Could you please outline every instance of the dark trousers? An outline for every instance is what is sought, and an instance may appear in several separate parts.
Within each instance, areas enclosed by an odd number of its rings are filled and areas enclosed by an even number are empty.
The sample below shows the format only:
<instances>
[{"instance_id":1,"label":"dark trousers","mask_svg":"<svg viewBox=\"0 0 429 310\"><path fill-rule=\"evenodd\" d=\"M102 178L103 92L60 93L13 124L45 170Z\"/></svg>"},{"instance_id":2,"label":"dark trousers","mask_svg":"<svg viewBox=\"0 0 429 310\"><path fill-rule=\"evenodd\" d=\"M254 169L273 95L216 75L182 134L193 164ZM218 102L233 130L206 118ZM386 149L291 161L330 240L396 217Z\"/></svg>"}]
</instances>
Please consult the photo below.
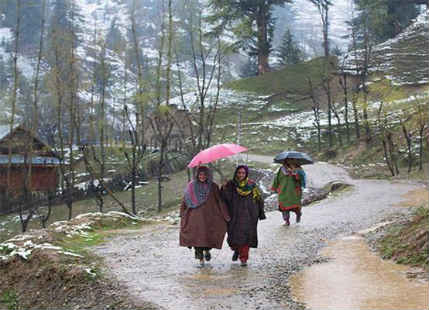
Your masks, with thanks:
<instances>
[{"instance_id":1,"label":"dark trousers","mask_svg":"<svg viewBox=\"0 0 429 310\"><path fill-rule=\"evenodd\" d=\"M301 214L302 216L301 208L294 208L286 211L282 211L283 219L287 222L289 223L290 219L290 213L291 211L295 213L296 215L297 222L301 221L300 220Z\"/></svg>"},{"instance_id":2,"label":"dark trousers","mask_svg":"<svg viewBox=\"0 0 429 310\"><path fill-rule=\"evenodd\" d=\"M195 251L195 258L200 260L203 259L204 255L203 251L210 251L211 249L212 248L204 247L194 247Z\"/></svg>"}]
</instances>

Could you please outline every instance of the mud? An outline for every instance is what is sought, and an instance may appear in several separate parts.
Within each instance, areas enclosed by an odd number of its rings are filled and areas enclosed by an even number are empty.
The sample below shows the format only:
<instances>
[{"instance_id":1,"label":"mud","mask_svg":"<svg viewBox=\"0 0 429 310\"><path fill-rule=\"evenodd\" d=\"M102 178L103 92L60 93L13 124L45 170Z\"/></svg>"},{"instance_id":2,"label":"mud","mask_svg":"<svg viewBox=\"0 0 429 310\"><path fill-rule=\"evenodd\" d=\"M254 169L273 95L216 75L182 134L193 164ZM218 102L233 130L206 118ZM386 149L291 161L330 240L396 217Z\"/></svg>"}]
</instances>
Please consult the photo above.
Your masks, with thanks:
<instances>
[{"instance_id":1,"label":"mud","mask_svg":"<svg viewBox=\"0 0 429 310\"><path fill-rule=\"evenodd\" d=\"M411 281L405 276L410 267L396 264L391 261L384 260L370 251L364 239L355 235L331 243L320 253L325 257L330 259L329 263L316 264L291 277L290 284L294 297L305 304L311 309L429 309L429 304L428 296L429 286L428 282Z\"/></svg>"}]
</instances>

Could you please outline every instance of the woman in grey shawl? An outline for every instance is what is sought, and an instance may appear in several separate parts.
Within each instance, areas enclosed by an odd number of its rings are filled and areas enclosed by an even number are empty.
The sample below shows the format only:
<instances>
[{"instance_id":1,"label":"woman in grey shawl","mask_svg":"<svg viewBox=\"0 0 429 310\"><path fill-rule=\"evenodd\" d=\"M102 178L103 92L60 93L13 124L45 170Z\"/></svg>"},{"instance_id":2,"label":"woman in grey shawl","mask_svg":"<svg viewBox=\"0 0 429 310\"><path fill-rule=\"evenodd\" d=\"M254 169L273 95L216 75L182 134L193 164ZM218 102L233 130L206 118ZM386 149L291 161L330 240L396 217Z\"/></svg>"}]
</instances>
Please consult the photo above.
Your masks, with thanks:
<instances>
[{"instance_id":1,"label":"woman in grey shawl","mask_svg":"<svg viewBox=\"0 0 429 310\"><path fill-rule=\"evenodd\" d=\"M213 248L221 249L227 229L227 223L230 219L227 208L220 196L220 192L217 184L212 179L210 171L207 167L201 166L197 170L194 180L188 183L180 209L180 215L181 219L180 228L180 246L183 246L195 249L195 258L199 260L201 265L204 265L204 260L209 261L211 258L210 250Z\"/></svg>"}]
</instances>

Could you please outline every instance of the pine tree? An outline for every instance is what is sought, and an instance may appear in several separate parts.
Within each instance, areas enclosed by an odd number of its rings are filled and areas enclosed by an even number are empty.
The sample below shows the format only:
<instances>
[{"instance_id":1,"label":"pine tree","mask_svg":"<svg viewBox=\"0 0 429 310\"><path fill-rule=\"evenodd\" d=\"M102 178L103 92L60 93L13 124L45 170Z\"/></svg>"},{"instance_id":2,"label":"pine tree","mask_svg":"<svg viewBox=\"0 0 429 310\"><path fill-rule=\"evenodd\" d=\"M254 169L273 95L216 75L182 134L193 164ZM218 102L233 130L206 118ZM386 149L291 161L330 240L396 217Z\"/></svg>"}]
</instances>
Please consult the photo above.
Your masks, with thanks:
<instances>
[{"instance_id":1,"label":"pine tree","mask_svg":"<svg viewBox=\"0 0 429 310\"><path fill-rule=\"evenodd\" d=\"M284 34L282 40L281 46L278 49L278 55L280 59L281 64L285 65L296 64L302 61L303 55L303 54L296 42L294 40L293 36L290 31L291 30L287 29Z\"/></svg>"},{"instance_id":2,"label":"pine tree","mask_svg":"<svg viewBox=\"0 0 429 310\"><path fill-rule=\"evenodd\" d=\"M272 10L275 5L282 5L291 0L267 0L263 1L257 0L239 0L235 1L225 0L211 0L210 4L216 13L209 18L215 26L215 32L219 32L226 28L230 28L236 35L239 39L238 46L244 48L249 52L249 56L257 56L258 62L258 74L261 75L269 71L268 59L272 49L272 41L274 26L274 20L272 16Z\"/></svg>"},{"instance_id":3,"label":"pine tree","mask_svg":"<svg viewBox=\"0 0 429 310\"><path fill-rule=\"evenodd\" d=\"M365 23L367 23L372 36L376 44L382 42L394 37L410 24L412 20L417 16L418 10L416 5L420 3L419 1L391 0L354 0L356 6L360 13L353 21L354 25L359 32L363 32L362 28L366 28Z\"/></svg>"}]
</instances>

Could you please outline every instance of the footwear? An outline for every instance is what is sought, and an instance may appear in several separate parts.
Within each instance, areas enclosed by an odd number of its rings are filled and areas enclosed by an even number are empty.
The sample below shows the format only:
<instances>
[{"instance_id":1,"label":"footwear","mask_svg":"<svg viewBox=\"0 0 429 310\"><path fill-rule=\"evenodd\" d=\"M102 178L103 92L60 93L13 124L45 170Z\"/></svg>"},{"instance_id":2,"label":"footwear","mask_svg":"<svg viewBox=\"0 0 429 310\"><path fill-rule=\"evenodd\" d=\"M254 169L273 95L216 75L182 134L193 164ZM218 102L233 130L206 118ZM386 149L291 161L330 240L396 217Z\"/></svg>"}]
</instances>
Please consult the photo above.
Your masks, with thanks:
<instances>
[{"instance_id":1,"label":"footwear","mask_svg":"<svg viewBox=\"0 0 429 310\"><path fill-rule=\"evenodd\" d=\"M195 249L195 258L201 260L204 258L203 251L204 250L199 249Z\"/></svg>"},{"instance_id":2,"label":"footwear","mask_svg":"<svg viewBox=\"0 0 429 310\"><path fill-rule=\"evenodd\" d=\"M247 266L247 262L245 261L241 261L241 262L240 266L244 267Z\"/></svg>"},{"instance_id":3,"label":"footwear","mask_svg":"<svg viewBox=\"0 0 429 310\"><path fill-rule=\"evenodd\" d=\"M296 217L296 223L300 223L301 219L301 213L299 213Z\"/></svg>"},{"instance_id":4,"label":"footwear","mask_svg":"<svg viewBox=\"0 0 429 310\"><path fill-rule=\"evenodd\" d=\"M206 252L205 250L205 255L204 256L206 261L210 261L211 259L211 255L208 249Z\"/></svg>"},{"instance_id":5,"label":"footwear","mask_svg":"<svg viewBox=\"0 0 429 310\"><path fill-rule=\"evenodd\" d=\"M288 226L290 226L290 222L289 219L286 219L285 221L285 225Z\"/></svg>"},{"instance_id":6,"label":"footwear","mask_svg":"<svg viewBox=\"0 0 429 310\"><path fill-rule=\"evenodd\" d=\"M201 267L204 267L204 259L200 259L200 262L199 263Z\"/></svg>"},{"instance_id":7,"label":"footwear","mask_svg":"<svg viewBox=\"0 0 429 310\"><path fill-rule=\"evenodd\" d=\"M232 258L232 261L237 261L239 256L239 252L238 251L234 251Z\"/></svg>"}]
</instances>

